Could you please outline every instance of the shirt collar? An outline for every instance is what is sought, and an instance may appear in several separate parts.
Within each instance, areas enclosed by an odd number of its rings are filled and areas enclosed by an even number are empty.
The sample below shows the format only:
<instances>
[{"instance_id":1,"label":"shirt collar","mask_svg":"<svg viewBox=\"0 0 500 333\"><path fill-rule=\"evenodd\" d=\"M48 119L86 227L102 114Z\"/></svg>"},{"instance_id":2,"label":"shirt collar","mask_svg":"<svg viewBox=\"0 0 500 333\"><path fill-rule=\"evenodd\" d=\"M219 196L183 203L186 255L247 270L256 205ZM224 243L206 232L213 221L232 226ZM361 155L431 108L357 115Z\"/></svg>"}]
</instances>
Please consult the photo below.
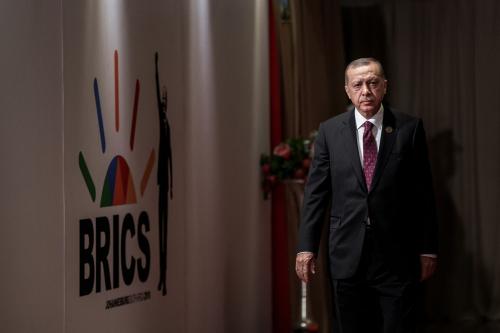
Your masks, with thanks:
<instances>
[{"instance_id":1,"label":"shirt collar","mask_svg":"<svg viewBox=\"0 0 500 333\"><path fill-rule=\"evenodd\" d=\"M369 121L374 124L375 127L380 130L381 129L383 124L383 120L384 108L382 104L381 105L379 109L376 114L371 117L372 118L366 119L355 107L355 114L356 128L358 129L363 126L363 124L367 121Z\"/></svg>"}]
</instances>

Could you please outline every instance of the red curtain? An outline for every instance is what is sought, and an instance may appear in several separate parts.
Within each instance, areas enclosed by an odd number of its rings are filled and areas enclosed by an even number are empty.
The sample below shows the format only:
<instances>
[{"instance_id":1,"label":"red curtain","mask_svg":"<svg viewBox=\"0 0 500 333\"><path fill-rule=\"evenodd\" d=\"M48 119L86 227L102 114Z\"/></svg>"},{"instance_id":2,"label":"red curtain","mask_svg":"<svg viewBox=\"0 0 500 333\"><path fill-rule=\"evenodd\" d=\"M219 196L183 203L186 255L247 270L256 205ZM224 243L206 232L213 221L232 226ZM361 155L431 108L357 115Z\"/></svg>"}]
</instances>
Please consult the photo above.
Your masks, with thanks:
<instances>
[{"instance_id":1,"label":"red curtain","mask_svg":"<svg viewBox=\"0 0 500 333\"><path fill-rule=\"evenodd\" d=\"M287 243L287 231L285 209L285 194L283 185L279 185L274 188L271 196L272 214L272 282L273 302L272 306L273 312L273 333L291 333L290 295L289 294L289 285ZM271 150L282 141L282 117L281 102L280 79L280 69L279 52L277 47L275 19L274 11L273 0L269 0L269 43L270 87L270 134Z\"/></svg>"}]
</instances>

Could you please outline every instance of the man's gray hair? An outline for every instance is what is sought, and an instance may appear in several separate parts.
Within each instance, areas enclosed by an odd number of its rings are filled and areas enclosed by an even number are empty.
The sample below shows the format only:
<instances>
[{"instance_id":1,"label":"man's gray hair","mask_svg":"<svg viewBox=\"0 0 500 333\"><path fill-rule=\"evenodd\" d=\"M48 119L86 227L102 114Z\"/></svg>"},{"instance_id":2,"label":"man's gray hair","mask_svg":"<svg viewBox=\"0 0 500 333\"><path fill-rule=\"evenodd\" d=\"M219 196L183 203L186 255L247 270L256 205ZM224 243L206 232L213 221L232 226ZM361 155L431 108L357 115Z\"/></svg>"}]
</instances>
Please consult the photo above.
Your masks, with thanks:
<instances>
[{"instance_id":1,"label":"man's gray hair","mask_svg":"<svg viewBox=\"0 0 500 333\"><path fill-rule=\"evenodd\" d=\"M351 61L347 66L345 72L345 82L347 85L348 79L348 78L347 74L348 70L357 68L362 66L366 66L372 64L377 64L380 70L380 76L385 79L385 75L383 67L381 63L377 59L369 57L365 58L361 58Z\"/></svg>"}]
</instances>

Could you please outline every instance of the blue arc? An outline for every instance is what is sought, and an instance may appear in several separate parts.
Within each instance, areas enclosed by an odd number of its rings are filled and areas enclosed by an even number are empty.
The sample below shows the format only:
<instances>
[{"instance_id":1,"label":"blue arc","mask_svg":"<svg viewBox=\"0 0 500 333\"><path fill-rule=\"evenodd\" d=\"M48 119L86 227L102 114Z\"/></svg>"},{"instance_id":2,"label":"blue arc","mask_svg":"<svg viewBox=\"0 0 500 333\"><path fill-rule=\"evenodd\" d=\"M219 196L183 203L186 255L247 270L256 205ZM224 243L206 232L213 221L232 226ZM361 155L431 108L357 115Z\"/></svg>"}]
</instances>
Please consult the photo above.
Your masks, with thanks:
<instances>
[{"instance_id":1,"label":"blue arc","mask_svg":"<svg viewBox=\"0 0 500 333\"><path fill-rule=\"evenodd\" d=\"M102 151L104 154L106 147L104 131L102 115L100 98L98 85L97 78L95 78L94 81L94 92L96 105L97 115L98 119L100 136L101 146Z\"/></svg>"}]
</instances>

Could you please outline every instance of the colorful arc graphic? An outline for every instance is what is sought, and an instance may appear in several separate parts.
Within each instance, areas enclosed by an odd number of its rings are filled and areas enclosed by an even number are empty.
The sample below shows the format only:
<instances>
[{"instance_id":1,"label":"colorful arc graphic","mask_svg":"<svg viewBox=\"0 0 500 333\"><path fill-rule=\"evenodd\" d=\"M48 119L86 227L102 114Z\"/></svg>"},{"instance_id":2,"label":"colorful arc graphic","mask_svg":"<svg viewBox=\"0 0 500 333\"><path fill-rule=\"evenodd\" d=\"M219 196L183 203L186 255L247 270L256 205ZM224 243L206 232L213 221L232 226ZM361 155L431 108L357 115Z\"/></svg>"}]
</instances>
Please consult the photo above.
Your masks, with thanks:
<instances>
[{"instance_id":1,"label":"colorful arc graphic","mask_svg":"<svg viewBox=\"0 0 500 333\"><path fill-rule=\"evenodd\" d=\"M134 183L131 171L125 158L120 155L116 155L111 161L107 170L102 189L100 204L101 207L105 207L128 204L133 204L137 202ZM102 153L106 153L105 132L105 128L102 114L101 103L101 98L97 78L95 78L93 84L93 88L96 106L98 127ZM79 168L93 203L96 199L96 191L94 183L83 153L79 152ZM119 84L118 51L114 51L114 74L115 94L114 98L115 104L115 128L118 133L120 129L119 122ZM131 126L130 145L130 149L134 150L136 121L137 117L140 86L139 80L136 80L133 110L133 117ZM141 180L140 192L143 197L155 161L154 158L155 154L154 149L152 149L147 160Z\"/></svg>"},{"instance_id":2,"label":"colorful arc graphic","mask_svg":"<svg viewBox=\"0 0 500 333\"><path fill-rule=\"evenodd\" d=\"M105 207L119 205L136 203L136 199L133 181L131 176L129 167L126 161L122 156L118 155L113 158L108 168L102 191L101 202L101 207Z\"/></svg>"}]
</instances>

